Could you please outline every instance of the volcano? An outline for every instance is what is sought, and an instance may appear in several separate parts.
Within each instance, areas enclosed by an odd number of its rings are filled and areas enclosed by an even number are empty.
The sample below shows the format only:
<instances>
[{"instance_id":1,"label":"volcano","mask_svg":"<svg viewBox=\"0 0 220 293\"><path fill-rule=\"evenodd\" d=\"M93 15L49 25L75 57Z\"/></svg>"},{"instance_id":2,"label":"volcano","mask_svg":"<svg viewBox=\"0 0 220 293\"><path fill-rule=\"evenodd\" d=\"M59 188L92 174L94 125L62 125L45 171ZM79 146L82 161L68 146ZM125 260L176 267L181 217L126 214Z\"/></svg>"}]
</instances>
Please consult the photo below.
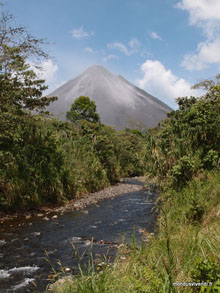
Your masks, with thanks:
<instances>
[{"instance_id":1,"label":"volcano","mask_svg":"<svg viewBox=\"0 0 220 293\"><path fill-rule=\"evenodd\" d=\"M153 127L166 117L166 113L171 111L172 109L164 103L131 83L121 76L114 75L101 65L95 65L90 67L80 75L69 81L48 95L49 97L53 96L57 96L59 99L47 107L47 110L56 116L59 120L66 120L66 112L70 110L71 106L75 99L81 96L87 96L95 102L102 123L108 125L115 127L116 129L133 128L140 129Z\"/></svg>"}]
</instances>

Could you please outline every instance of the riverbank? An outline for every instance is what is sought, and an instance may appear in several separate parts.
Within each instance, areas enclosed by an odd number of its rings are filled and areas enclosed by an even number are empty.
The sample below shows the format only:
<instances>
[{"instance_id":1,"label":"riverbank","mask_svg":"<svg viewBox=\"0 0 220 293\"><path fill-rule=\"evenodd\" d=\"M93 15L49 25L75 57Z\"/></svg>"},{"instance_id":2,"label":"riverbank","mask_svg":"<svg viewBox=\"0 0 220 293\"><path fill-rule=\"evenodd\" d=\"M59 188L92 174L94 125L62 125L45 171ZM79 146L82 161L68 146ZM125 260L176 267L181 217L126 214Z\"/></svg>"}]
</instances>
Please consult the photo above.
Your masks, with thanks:
<instances>
[{"instance_id":1,"label":"riverbank","mask_svg":"<svg viewBox=\"0 0 220 293\"><path fill-rule=\"evenodd\" d=\"M113 198L100 201L96 204L87 205L86 209L69 211L62 214L62 212L45 215L39 213L37 217L28 218L24 217L21 219L17 218L13 221L9 221L3 225L4 231L0 233L0 244L1 248L0 267L0 287L3 292L12 291L22 287L21 293L28 292L28 290L36 292L44 292L49 282L53 282L65 274L79 274L78 264L86 268L89 263L91 264L91 252L94 257L93 261L95 265L102 267L104 261L113 262L117 253L118 248L124 245L131 242L132 235L135 235L137 243L141 243L142 234L147 230L152 234L156 220L156 215L154 210L156 195L143 187L143 183L135 179L127 179L124 183L120 183L118 187L114 187L115 193ZM126 189L128 192L120 196L119 187L124 193ZM131 184L136 191L131 192Z\"/></svg>"},{"instance_id":2,"label":"riverbank","mask_svg":"<svg viewBox=\"0 0 220 293\"><path fill-rule=\"evenodd\" d=\"M148 241L146 245L141 247L124 247L121 251L118 260L110 267L106 265L100 272L91 271L89 274L83 273L79 276L73 276L61 285L53 288L53 292L71 293L86 292L106 292L110 293L119 292L144 292L148 293L155 292L161 293L168 292L213 292L219 290L220 284L220 176L220 172L219 171L208 172L202 177L193 178L192 181L179 190L168 188L160 194L159 198L161 205L160 213L158 219L158 233L155 235L148 235ZM189 284L197 284L201 284L196 287ZM202 284L208 284L203 287Z\"/></svg>"},{"instance_id":3,"label":"riverbank","mask_svg":"<svg viewBox=\"0 0 220 293\"><path fill-rule=\"evenodd\" d=\"M5 221L12 220L17 218L21 218L23 217L27 219L38 216L47 219L51 217L56 217L56 214L62 214L69 211L80 210L84 209L88 206L94 204L99 204L97 203L106 199L114 198L121 195L141 190L144 188L145 178L144 176L137 177L125 178L120 182L114 185L108 187L96 192L84 194L79 197L81 198L71 200L67 202L60 206L45 206L35 210L25 210L9 214L4 212L0 212L0 224L3 225ZM140 182L140 185L131 181L134 180Z\"/></svg>"}]
</instances>

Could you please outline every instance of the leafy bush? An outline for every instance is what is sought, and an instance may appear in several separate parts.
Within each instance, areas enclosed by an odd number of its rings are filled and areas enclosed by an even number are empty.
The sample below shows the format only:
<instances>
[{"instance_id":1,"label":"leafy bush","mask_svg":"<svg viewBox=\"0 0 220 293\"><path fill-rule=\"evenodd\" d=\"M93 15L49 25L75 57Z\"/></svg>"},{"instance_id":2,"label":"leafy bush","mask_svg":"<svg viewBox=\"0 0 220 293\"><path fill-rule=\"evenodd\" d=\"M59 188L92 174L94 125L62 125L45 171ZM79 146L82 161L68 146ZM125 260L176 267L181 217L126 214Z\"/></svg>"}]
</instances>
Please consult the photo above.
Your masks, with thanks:
<instances>
[{"instance_id":1,"label":"leafy bush","mask_svg":"<svg viewBox=\"0 0 220 293\"><path fill-rule=\"evenodd\" d=\"M210 170L216 168L218 163L218 152L212 149L208 151L206 155L203 159L203 167L206 169Z\"/></svg>"},{"instance_id":2,"label":"leafy bush","mask_svg":"<svg viewBox=\"0 0 220 293\"><path fill-rule=\"evenodd\" d=\"M185 183L191 179L192 179L193 173L195 169L195 164L193 159L187 156L184 156L179 160L179 164L176 165L172 167L171 173L175 182L179 185L181 183Z\"/></svg>"},{"instance_id":3,"label":"leafy bush","mask_svg":"<svg viewBox=\"0 0 220 293\"><path fill-rule=\"evenodd\" d=\"M193 270L192 269L191 274L193 281L201 283L202 282L209 282L213 283L220 279L220 270L219 266L214 259L207 259L201 258L199 259L198 259Z\"/></svg>"}]
</instances>

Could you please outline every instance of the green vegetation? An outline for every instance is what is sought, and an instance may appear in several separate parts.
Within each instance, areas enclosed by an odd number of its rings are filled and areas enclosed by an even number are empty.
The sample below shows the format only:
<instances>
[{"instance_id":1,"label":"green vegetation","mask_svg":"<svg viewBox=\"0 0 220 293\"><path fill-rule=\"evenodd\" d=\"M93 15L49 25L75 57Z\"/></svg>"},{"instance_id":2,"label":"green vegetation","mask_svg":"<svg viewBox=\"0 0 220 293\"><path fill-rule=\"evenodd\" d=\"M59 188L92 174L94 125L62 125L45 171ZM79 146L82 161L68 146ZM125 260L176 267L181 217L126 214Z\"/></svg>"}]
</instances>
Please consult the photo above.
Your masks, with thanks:
<instances>
[{"instance_id":1,"label":"green vegetation","mask_svg":"<svg viewBox=\"0 0 220 293\"><path fill-rule=\"evenodd\" d=\"M220 83L219 85L220 75L218 75L216 83L209 81L205 81L197 86L205 85L209 82L210 86L205 96L198 99L193 97L187 98L180 98L176 100L180 108L176 111L173 111L168 114L168 118L159 125L157 130L152 130L148 137L148 172L155 176L157 176L160 182L164 180L173 186L179 187L192 179L192 177L198 175L203 170L211 170L217 167L218 160L220 153L219 147L220 143Z\"/></svg>"},{"instance_id":2,"label":"green vegetation","mask_svg":"<svg viewBox=\"0 0 220 293\"><path fill-rule=\"evenodd\" d=\"M42 115L21 115L17 116L8 112L3 112L1 118L6 120L1 125L2 129L0 146L1 150L0 154L1 158L0 181L0 209L16 209L38 207L44 204L51 203L60 203L68 199L72 199L77 197L84 193L96 191L112 183L119 181L121 177L126 176L143 174L144 170L144 139L129 132L118 132L106 126L84 121L79 128L67 123L60 122L55 119ZM10 127L5 128L7 120Z\"/></svg>"},{"instance_id":3,"label":"green vegetation","mask_svg":"<svg viewBox=\"0 0 220 293\"><path fill-rule=\"evenodd\" d=\"M111 128L100 124L100 118L96 111L96 104L87 97L79 97L72 105L66 117L72 122L60 122L46 113L43 109L57 98L55 97L43 97L42 93L47 87L44 80L38 79L36 73L31 69L27 60L35 58L35 63L41 59L49 56L39 48L45 41L36 39L26 32L24 28L10 25L13 19L11 15L3 12L0 21L0 102L0 210L15 210L33 208L37 208L42 205L58 203L78 197L84 193L96 191L118 181L124 176L144 174L144 142L143 137L129 131L118 132ZM35 110L35 116L31 110Z\"/></svg>"},{"instance_id":4,"label":"green vegetation","mask_svg":"<svg viewBox=\"0 0 220 293\"><path fill-rule=\"evenodd\" d=\"M216 81L205 81L197 86L203 86L207 92L203 97L197 99L193 97L177 99L179 109L168 114L167 118L155 128L148 131L145 136L145 161L148 179L157 184L161 191L158 201L158 225L155 237L146 233L145 237L148 236L149 241L141 247L126 247L121 250L117 261L112 265L106 264L101 271L91 270L87 272L81 272L81 276L73 276L72 283L67 282L60 287L55 287L53 292L172 292L220 292L220 286L220 191L220 173L219 169L220 143L220 76L218 75ZM207 286L175 286L174 283L207 283ZM122 262L121 254L126 258ZM213 286L208 286L211 282Z\"/></svg>"},{"instance_id":5,"label":"green vegetation","mask_svg":"<svg viewBox=\"0 0 220 293\"><path fill-rule=\"evenodd\" d=\"M152 180L160 186L161 194L158 200L159 215L157 236L147 235L150 241L141 247L127 247L121 252L127 258L123 261L119 260L112 265L106 265L99 272L93 267L87 272L81 271L81 275L73 277L74 283L61 288L58 292L199 292L200 288L192 287L174 287L173 282L213 282L213 287L202 287L200 292L219 292L220 270L220 225L220 173L219 169L220 145L220 74L215 81L205 81L195 86L204 87L207 93L199 99L193 97L177 99L179 109L168 114L167 118L156 127L145 134L132 130L117 131L100 123L95 104L87 97L80 97L73 104L66 116L71 122L61 122L43 112L44 108L57 98L44 98L42 94L46 87L44 81L38 78L27 62L31 57L44 58L48 56L38 47L43 43L25 32L24 27L10 27L11 16L3 13L0 22L0 196L0 210L13 210L35 208L49 203L54 204L78 197L83 193L96 191L112 183L119 181L121 177L147 174L148 180ZM38 112L35 116L30 110Z\"/></svg>"},{"instance_id":6,"label":"green vegetation","mask_svg":"<svg viewBox=\"0 0 220 293\"><path fill-rule=\"evenodd\" d=\"M79 121L86 120L93 123L100 123L100 119L99 115L96 111L96 106L94 102L89 99L89 97L82 96L78 98L77 98L72 105L70 111L68 111L66 116L68 120L69 120L74 123L81 122Z\"/></svg>"}]
</instances>

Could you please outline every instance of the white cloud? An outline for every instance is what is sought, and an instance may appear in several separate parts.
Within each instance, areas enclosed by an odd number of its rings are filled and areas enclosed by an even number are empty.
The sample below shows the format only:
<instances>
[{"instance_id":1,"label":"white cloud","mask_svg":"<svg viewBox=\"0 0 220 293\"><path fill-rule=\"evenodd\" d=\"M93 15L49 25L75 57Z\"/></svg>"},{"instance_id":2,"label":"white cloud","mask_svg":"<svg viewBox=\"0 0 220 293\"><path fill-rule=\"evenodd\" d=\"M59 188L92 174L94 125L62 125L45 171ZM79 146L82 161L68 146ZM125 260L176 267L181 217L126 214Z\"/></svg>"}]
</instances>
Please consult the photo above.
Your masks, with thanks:
<instances>
[{"instance_id":1,"label":"white cloud","mask_svg":"<svg viewBox=\"0 0 220 293\"><path fill-rule=\"evenodd\" d=\"M93 51L93 49L89 47L84 48L84 51L90 53L94 52Z\"/></svg>"},{"instance_id":2,"label":"white cloud","mask_svg":"<svg viewBox=\"0 0 220 293\"><path fill-rule=\"evenodd\" d=\"M73 38L78 39L84 39L89 37L95 34L92 32L88 32L84 31L84 29L81 25L81 27L73 29L72 32L72 34Z\"/></svg>"},{"instance_id":3,"label":"white cloud","mask_svg":"<svg viewBox=\"0 0 220 293\"><path fill-rule=\"evenodd\" d=\"M49 88L42 93L45 95L46 95L50 93L54 90L60 86L64 83L64 81L58 80L57 74L58 70L58 67L56 63L55 65L51 59L47 59L49 60L44 61L39 64L34 64L36 63L29 62L30 66L30 70L31 69L37 74L38 78L45 80L45 83L48 87ZM37 65L38 68L36 68ZM41 69L39 69L40 66Z\"/></svg>"},{"instance_id":4,"label":"white cloud","mask_svg":"<svg viewBox=\"0 0 220 293\"><path fill-rule=\"evenodd\" d=\"M201 27L208 38L215 38L216 33L219 34L220 30L220 1L218 0L182 0L178 3L177 3L176 7L189 12L189 19L190 25L193 25Z\"/></svg>"},{"instance_id":5,"label":"white cloud","mask_svg":"<svg viewBox=\"0 0 220 293\"><path fill-rule=\"evenodd\" d=\"M118 56L114 55L115 54L111 54L103 58L103 61L106 62L112 59L118 59Z\"/></svg>"},{"instance_id":6,"label":"white cloud","mask_svg":"<svg viewBox=\"0 0 220 293\"><path fill-rule=\"evenodd\" d=\"M201 94L196 90L191 89L191 85L185 80L174 75L171 70L167 70L162 63L157 60L147 60L143 65L142 63L141 69L144 74L142 79L137 80L138 86L142 88L151 94L155 96L164 100L169 100L175 106L175 99L179 97L188 96L192 95L197 96Z\"/></svg>"},{"instance_id":7,"label":"white cloud","mask_svg":"<svg viewBox=\"0 0 220 293\"><path fill-rule=\"evenodd\" d=\"M144 48L140 50L140 56L144 58L150 58L152 55L152 53L145 48Z\"/></svg>"},{"instance_id":8,"label":"white cloud","mask_svg":"<svg viewBox=\"0 0 220 293\"><path fill-rule=\"evenodd\" d=\"M156 32L152 32L151 35L152 38L155 39L162 41L162 39Z\"/></svg>"},{"instance_id":9,"label":"white cloud","mask_svg":"<svg viewBox=\"0 0 220 293\"><path fill-rule=\"evenodd\" d=\"M39 77L47 81L46 82L46 83L50 83L55 81L56 79L56 72L58 71L58 67L55 63L54 65L53 61L50 59L47 60L42 62L42 63L38 66L42 68L41 70L34 67L34 64L31 64L31 69L33 69Z\"/></svg>"},{"instance_id":10,"label":"white cloud","mask_svg":"<svg viewBox=\"0 0 220 293\"><path fill-rule=\"evenodd\" d=\"M196 52L192 54L188 54L184 56L184 60L182 61L181 66L182 66L188 70L192 71L193 70L201 70L208 67L209 65L214 64L220 64L220 39L217 39L213 41L208 41L199 43Z\"/></svg>"},{"instance_id":11,"label":"white cloud","mask_svg":"<svg viewBox=\"0 0 220 293\"><path fill-rule=\"evenodd\" d=\"M220 49L220 0L181 0L176 6L176 7L189 12L189 19L190 25L201 27L206 37L206 41L202 42L198 44L196 52L184 56L184 59L181 64L183 67L189 70L201 70L213 64L220 64L220 59L219 55Z\"/></svg>"},{"instance_id":12,"label":"white cloud","mask_svg":"<svg viewBox=\"0 0 220 293\"><path fill-rule=\"evenodd\" d=\"M181 0L176 6L181 9L189 11L190 15L190 22L192 25L199 24L203 21L207 21L211 20L215 21L216 20L220 20L220 1L218 0Z\"/></svg>"},{"instance_id":13,"label":"white cloud","mask_svg":"<svg viewBox=\"0 0 220 293\"><path fill-rule=\"evenodd\" d=\"M139 47L140 47L140 42L135 38L134 38L130 40L128 44L130 48L134 48L135 49Z\"/></svg>"},{"instance_id":14,"label":"white cloud","mask_svg":"<svg viewBox=\"0 0 220 293\"><path fill-rule=\"evenodd\" d=\"M123 44L119 42L116 42L108 44L107 43L107 47L110 49L114 49L118 50L122 52L127 56L131 55L130 54L130 52L127 47Z\"/></svg>"},{"instance_id":15,"label":"white cloud","mask_svg":"<svg viewBox=\"0 0 220 293\"><path fill-rule=\"evenodd\" d=\"M138 48L140 47L140 43L135 37L128 42L128 46L127 46L120 42L115 42L107 44L108 49L114 50L118 50L125 54L127 56L129 56L137 52L138 52Z\"/></svg>"}]
</instances>

